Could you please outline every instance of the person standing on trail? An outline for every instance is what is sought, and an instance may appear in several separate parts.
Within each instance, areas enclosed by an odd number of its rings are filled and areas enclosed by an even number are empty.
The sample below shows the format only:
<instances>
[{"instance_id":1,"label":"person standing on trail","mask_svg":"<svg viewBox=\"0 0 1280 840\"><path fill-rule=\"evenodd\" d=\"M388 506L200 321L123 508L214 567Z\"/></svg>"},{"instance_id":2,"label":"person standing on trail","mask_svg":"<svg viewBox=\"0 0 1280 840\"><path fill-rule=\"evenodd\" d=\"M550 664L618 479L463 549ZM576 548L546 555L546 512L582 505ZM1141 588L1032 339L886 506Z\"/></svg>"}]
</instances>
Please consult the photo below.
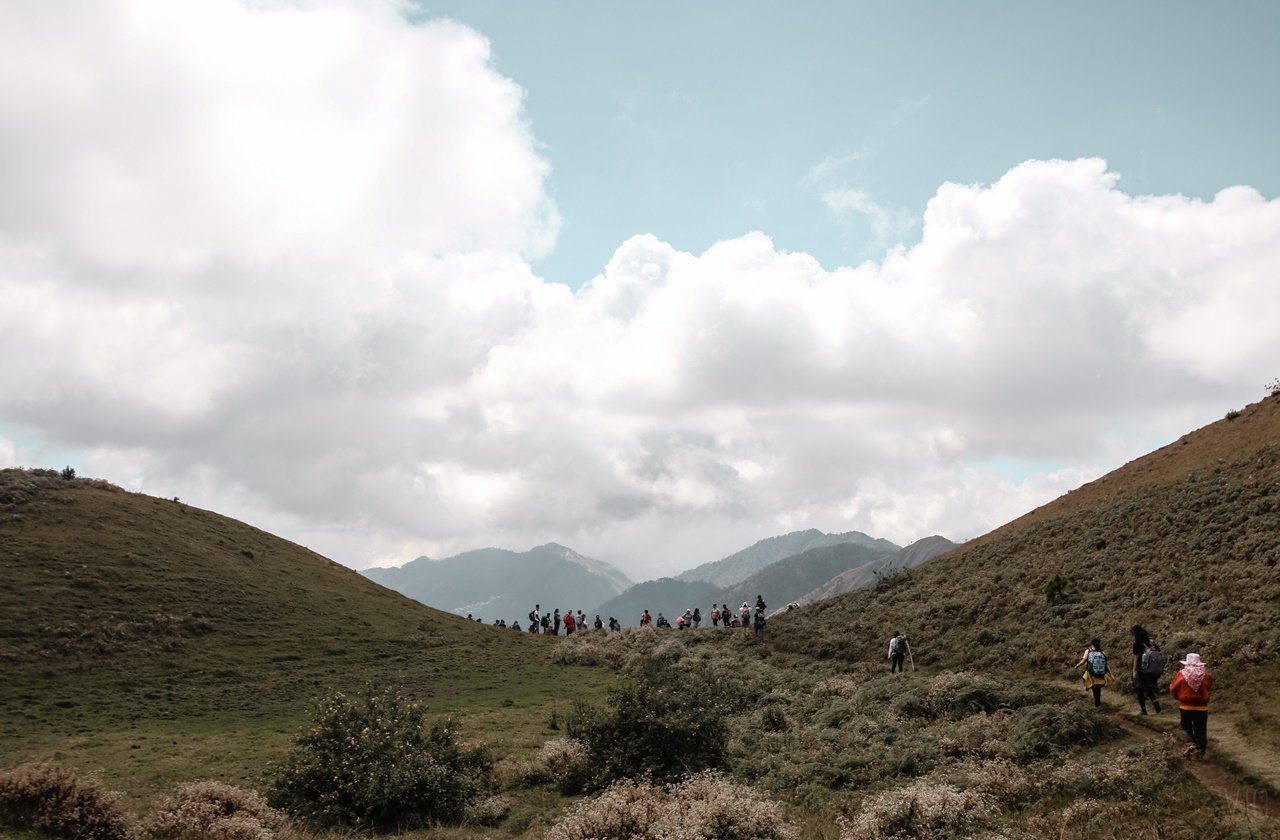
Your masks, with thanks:
<instances>
[{"instance_id":1,"label":"person standing on trail","mask_svg":"<svg viewBox=\"0 0 1280 840\"><path fill-rule=\"evenodd\" d=\"M751 611L747 602L744 601L740 609L740 626L743 628L751 628Z\"/></svg>"},{"instance_id":2,"label":"person standing on trail","mask_svg":"<svg viewBox=\"0 0 1280 840\"><path fill-rule=\"evenodd\" d=\"M1110 684L1111 680L1106 657L1099 639L1093 638L1089 647L1085 649L1080 659L1074 667L1079 668L1084 665L1082 677L1085 686L1091 690L1093 694L1095 707L1101 707L1101 692L1103 686Z\"/></svg>"},{"instance_id":3,"label":"person standing on trail","mask_svg":"<svg viewBox=\"0 0 1280 840\"><path fill-rule=\"evenodd\" d=\"M1133 637L1132 685L1138 700L1142 716L1147 714L1146 700L1150 699L1156 714L1162 710L1158 698L1158 683L1164 669L1164 657L1159 647L1142 626L1135 625L1130 629Z\"/></svg>"},{"instance_id":4,"label":"person standing on trail","mask_svg":"<svg viewBox=\"0 0 1280 840\"><path fill-rule=\"evenodd\" d=\"M1182 755L1190 757L1195 754L1203 759L1207 750L1207 720L1212 678L1197 653L1188 653L1185 660L1179 660L1184 667L1174 676L1168 691L1179 704L1181 723L1186 742Z\"/></svg>"},{"instance_id":5,"label":"person standing on trail","mask_svg":"<svg viewBox=\"0 0 1280 840\"><path fill-rule=\"evenodd\" d=\"M594 628L596 631L600 631L604 629L604 624L599 614L596 614L594 621Z\"/></svg>"},{"instance_id":6,"label":"person standing on trail","mask_svg":"<svg viewBox=\"0 0 1280 840\"><path fill-rule=\"evenodd\" d=\"M905 668L904 664L908 648L907 638L900 631L896 631L889 641L887 655L891 662L891 673L900 672L905 672Z\"/></svg>"},{"instance_id":7,"label":"person standing on trail","mask_svg":"<svg viewBox=\"0 0 1280 840\"><path fill-rule=\"evenodd\" d=\"M698 628L700 624L702 616L699 607L694 607L692 615L692 624L694 629Z\"/></svg>"},{"instance_id":8,"label":"person standing on trail","mask_svg":"<svg viewBox=\"0 0 1280 840\"><path fill-rule=\"evenodd\" d=\"M565 631L565 636L572 635L575 629L576 619L572 610L567 610L565 613L563 618Z\"/></svg>"},{"instance_id":9,"label":"person standing on trail","mask_svg":"<svg viewBox=\"0 0 1280 840\"><path fill-rule=\"evenodd\" d=\"M719 607L713 603L710 615L713 627L718 627L720 619Z\"/></svg>"},{"instance_id":10,"label":"person standing on trail","mask_svg":"<svg viewBox=\"0 0 1280 840\"><path fill-rule=\"evenodd\" d=\"M561 624L561 614L559 608L555 608L552 620L554 634L559 635Z\"/></svg>"}]
</instances>

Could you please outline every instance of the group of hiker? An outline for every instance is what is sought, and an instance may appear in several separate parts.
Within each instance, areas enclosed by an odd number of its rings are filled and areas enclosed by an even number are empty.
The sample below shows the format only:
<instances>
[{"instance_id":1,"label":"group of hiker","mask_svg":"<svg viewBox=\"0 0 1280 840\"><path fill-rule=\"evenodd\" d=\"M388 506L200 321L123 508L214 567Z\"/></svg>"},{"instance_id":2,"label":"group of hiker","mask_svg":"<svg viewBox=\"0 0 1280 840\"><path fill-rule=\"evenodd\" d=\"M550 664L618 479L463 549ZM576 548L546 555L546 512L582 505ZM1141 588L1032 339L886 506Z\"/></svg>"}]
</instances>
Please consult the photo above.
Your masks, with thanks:
<instances>
[{"instance_id":1,"label":"group of hiker","mask_svg":"<svg viewBox=\"0 0 1280 840\"><path fill-rule=\"evenodd\" d=\"M753 630L756 636L763 635L767 620L765 616L766 605L762 597L758 594L754 610L745 601L739 610L731 610L727 604L717 605L713 603L709 614L713 627L722 627L726 629L741 628ZM700 608L687 609L676 617L674 627L679 630L700 628L703 616ZM651 626L660 629L671 629L674 625L660 611L655 618L646 607L639 619L640 627Z\"/></svg>"},{"instance_id":2,"label":"group of hiker","mask_svg":"<svg viewBox=\"0 0 1280 840\"><path fill-rule=\"evenodd\" d=\"M527 632L531 634L541 634L560 635L562 627L566 636L571 635L576 631L585 631L591 629L598 631L604 630L606 625L599 614L595 614L594 621L589 624L587 617L583 611L565 610L563 614L559 608L549 611L543 612L540 604L536 604L527 616ZM620 623L613 617L609 617L607 626L610 631L618 631L622 629ZM513 630L522 630L518 620L512 623Z\"/></svg>"},{"instance_id":3,"label":"group of hiker","mask_svg":"<svg viewBox=\"0 0 1280 840\"><path fill-rule=\"evenodd\" d=\"M1186 739L1182 755L1204 757L1207 749L1207 721L1212 677L1198 653L1190 652L1179 663L1182 667L1171 680L1168 691L1179 706L1181 727ZM1137 697L1142 715L1146 715L1148 699L1155 713L1161 713L1159 684L1167 663L1160 647L1144 627L1136 625L1130 629L1133 641L1130 665L1130 683ZM1074 667L1083 668L1082 680L1093 696L1095 706L1102 706L1101 689L1114 681L1100 638L1093 638Z\"/></svg>"},{"instance_id":4,"label":"group of hiker","mask_svg":"<svg viewBox=\"0 0 1280 840\"><path fill-rule=\"evenodd\" d=\"M1207 721L1212 677L1198 653L1190 652L1179 663L1182 667L1171 680L1168 692L1178 704L1185 741L1182 755L1204 757L1207 749ZM1132 655L1129 665L1130 684L1138 700L1141 715L1147 715L1148 700L1155 713L1162 712L1160 700L1160 682L1166 667L1165 657L1158 644L1146 629L1139 625L1131 627ZM1114 681L1100 638L1093 638L1076 663L1075 668L1082 669L1082 681L1091 692L1096 708L1102 705L1102 688ZM888 643L887 656L891 664L891 673L905 671L904 665L911 655L907 638L896 630Z\"/></svg>"}]
</instances>

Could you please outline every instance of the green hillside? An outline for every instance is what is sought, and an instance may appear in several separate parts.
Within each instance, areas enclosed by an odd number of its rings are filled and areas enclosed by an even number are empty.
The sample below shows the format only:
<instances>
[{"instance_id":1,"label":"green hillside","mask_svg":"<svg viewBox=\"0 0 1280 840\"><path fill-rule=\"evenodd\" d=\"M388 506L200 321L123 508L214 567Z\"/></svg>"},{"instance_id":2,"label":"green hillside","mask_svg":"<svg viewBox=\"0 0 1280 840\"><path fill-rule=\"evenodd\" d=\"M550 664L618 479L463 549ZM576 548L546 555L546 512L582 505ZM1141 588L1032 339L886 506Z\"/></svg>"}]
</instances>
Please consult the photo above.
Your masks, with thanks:
<instances>
[{"instance_id":1,"label":"green hillside","mask_svg":"<svg viewBox=\"0 0 1280 840\"><path fill-rule=\"evenodd\" d=\"M1127 662L1130 625L1143 624L1173 655L1199 651L1216 675L1215 725L1226 738L1241 732L1258 748L1257 764L1279 767L1280 743L1280 569L1280 397L1272 397L1188 435L985 536L868 589L833 598L779 618L774 627L777 646L788 651L853 663L882 663L886 638L898 628L910 637L916 663L922 667L1020 673L1069 684L1077 678L1070 667L1092 636L1100 637L1114 662Z\"/></svg>"},{"instance_id":2,"label":"green hillside","mask_svg":"<svg viewBox=\"0 0 1280 840\"><path fill-rule=\"evenodd\" d=\"M98 480L64 480L52 471L4 470L0 472L0 634L0 751L7 763L27 759L56 759L120 782L138 795L172 777L252 777L279 753L315 697L371 685L398 687L444 711L464 709L477 728L524 713L544 721L564 671L549 664L549 639L481 625L422 606L304 548L225 517L170 500L129 493ZM574 678L590 695L607 675L587 670ZM492 728L499 739L511 728L498 725Z\"/></svg>"}]
</instances>

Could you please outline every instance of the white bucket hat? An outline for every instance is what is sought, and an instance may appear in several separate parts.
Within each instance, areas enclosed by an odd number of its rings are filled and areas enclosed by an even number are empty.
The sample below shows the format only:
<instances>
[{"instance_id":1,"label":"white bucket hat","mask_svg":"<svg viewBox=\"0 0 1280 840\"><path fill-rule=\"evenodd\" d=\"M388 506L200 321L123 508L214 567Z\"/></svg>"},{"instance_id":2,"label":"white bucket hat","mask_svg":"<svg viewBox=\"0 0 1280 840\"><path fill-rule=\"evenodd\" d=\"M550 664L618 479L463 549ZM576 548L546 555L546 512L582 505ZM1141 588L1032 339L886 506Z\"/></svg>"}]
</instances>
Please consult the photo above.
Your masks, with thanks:
<instances>
[{"instance_id":1,"label":"white bucket hat","mask_svg":"<svg viewBox=\"0 0 1280 840\"><path fill-rule=\"evenodd\" d=\"M1204 665L1200 657L1197 653L1188 653L1185 660L1180 660L1180 663L1184 665L1200 666Z\"/></svg>"}]
</instances>

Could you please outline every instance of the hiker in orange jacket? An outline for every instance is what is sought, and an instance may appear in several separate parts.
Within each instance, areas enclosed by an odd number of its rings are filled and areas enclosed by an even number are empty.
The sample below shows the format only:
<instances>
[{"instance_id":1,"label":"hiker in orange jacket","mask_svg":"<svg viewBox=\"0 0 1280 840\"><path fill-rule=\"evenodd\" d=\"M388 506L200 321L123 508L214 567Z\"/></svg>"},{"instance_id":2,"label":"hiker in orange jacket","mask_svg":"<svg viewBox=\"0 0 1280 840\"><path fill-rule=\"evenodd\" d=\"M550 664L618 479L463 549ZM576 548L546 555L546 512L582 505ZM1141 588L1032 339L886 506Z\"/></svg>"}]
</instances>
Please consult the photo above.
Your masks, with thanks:
<instances>
[{"instance_id":1,"label":"hiker in orange jacket","mask_svg":"<svg viewBox=\"0 0 1280 840\"><path fill-rule=\"evenodd\" d=\"M1188 756L1196 754L1203 759L1207 748L1207 720L1212 678L1197 653L1188 653L1185 660L1179 660L1184 667L1174 676L1168 691L1179 704L1182 728L1185 734L1186 744L1183 755Z\"/></svg>"}]
</instances>

